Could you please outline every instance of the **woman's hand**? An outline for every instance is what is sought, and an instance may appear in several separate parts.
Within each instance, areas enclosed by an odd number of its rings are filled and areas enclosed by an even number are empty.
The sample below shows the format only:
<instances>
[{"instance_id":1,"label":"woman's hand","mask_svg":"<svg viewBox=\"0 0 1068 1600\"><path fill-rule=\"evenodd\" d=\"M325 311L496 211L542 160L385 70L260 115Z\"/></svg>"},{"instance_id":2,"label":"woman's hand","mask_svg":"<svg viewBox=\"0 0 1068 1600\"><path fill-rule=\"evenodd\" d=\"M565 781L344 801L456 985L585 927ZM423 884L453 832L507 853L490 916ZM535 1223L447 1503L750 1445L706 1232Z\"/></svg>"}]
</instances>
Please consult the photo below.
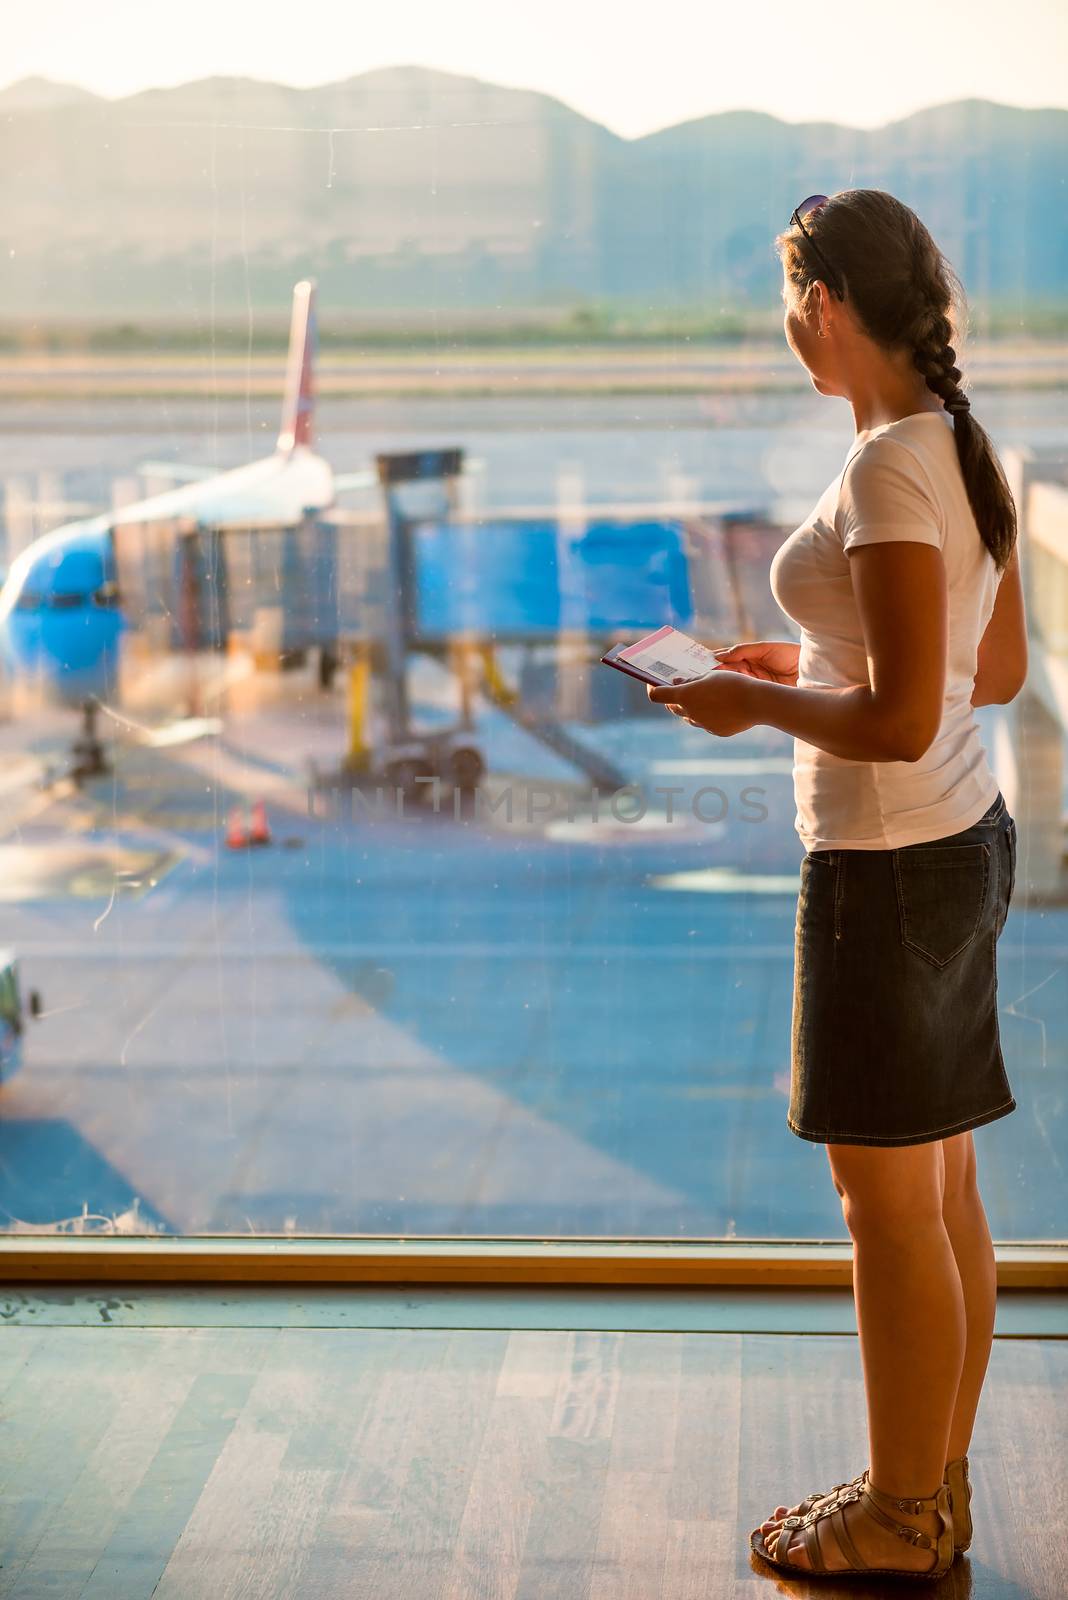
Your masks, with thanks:
<instances>
[{"instance_id":1,"label":"woman's hand","mask_svg":"<svg viewBox=\"0 0 1068 1600\"><path fill-rule=\"evenodd\" d=\"M713 652L722 664L735 671L793 687L797 686L800 643L786 641L759 641L742 643Z\"/></svg>"},{"instance_id":2,"label":"woman's hand","mask_svg":"<svg viewBox=\"0 0 1068 1600\"><path fill-rule=\"evenodd\" d=\"M746 683L745 674L716 667L700 678L688 681L680 680L675 685L647 686L648 699L657 703L666 704L671 712L694 726L716 735L727 736L747 730L756 724L751 695L751 686Z\"/></svg>"}]
</instances>

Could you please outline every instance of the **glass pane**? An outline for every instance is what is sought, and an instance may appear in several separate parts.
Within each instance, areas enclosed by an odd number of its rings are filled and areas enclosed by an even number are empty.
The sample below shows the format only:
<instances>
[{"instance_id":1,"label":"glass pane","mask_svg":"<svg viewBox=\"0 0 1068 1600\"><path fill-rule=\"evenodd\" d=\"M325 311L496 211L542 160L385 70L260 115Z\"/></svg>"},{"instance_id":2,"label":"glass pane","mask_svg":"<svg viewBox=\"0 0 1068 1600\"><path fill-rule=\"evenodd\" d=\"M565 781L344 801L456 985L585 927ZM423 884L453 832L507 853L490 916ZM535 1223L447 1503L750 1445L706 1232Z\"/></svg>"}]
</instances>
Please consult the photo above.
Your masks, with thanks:
<instances>
[{"instance_id":1,"label":"glass pane","mask_svg":"<svg viewBox=\"0 0 1068 1600\"><path fill-rule=\"evenodd\" d=\"M0 184L9 238L0 321L0 696L3 938L22 974L24 1030L0 1047L0 1198L7 1231L847 1240L822 1142L974 1130L992 1230L999 1240L1063 1239L1066 1036L1065 712L1068 705L1068 250L1049 184L1065 167L1068 115L964 80L951 102L835 129L787 96L742 112L695 88L691 108L665 115L634 62L614 65L592 38L550 53L523 88L482 69L470 25L471 74L391 64L317 87L293 87L284 50L261 76L238 78L209 26L184 77L131 42L120 87L50 68L0 89ZM771 664L716 662L715 730L685 720L600 658L664 628L712 648L776 640ZM1031 663L1026 684L1014 683L1011 606L975 655L994 600L994 563L964 483L982 425L1015 494ZM856 208L858 191L911 207L965 287L969 320L951 331L971 418L942 409L955 391L939 330L887 347L887 327L921 328L897 211ZM906 568L875 565L890 529L911 546L909 603L892 614L911 706L900 734L869 695L864 624ZM943 550L951 649L936 734L925 686L905 674L934 544ZM568 90L561 63L577 49L632 122ZM790 226L791 208L821 182L833 199L805 220L817 257ZM846 464L889 427L866 493ZM820 723L819 700L855 713Z\"/></svg>"}]
</instances>

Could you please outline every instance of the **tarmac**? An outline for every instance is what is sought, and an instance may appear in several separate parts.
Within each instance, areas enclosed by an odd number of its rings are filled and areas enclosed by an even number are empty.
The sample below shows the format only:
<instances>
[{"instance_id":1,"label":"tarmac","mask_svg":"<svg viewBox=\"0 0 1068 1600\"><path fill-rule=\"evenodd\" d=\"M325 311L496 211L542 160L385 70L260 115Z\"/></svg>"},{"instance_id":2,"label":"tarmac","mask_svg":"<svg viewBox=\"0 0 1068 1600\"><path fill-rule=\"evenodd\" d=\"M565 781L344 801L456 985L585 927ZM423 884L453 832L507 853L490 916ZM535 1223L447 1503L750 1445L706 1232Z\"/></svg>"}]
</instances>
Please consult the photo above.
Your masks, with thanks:
<instances>
[{"instance_id":1,"label":"tarmac","mask_svg":"<svg viewBox=\"0 0 1068 1600\"><path fill-rule=\"evenodd\" d=\"M457 819L446 805L403 815L324 806L308 774L344 754L344 691L318 691L310 672L252 673L229 661L202 680L193 721L174 723L174 683L164 675L138 705L102 722L113 770L81 785L53 782L75 726L71 713L38 710L0 724L0 887L7 944L44 1007L27 1025L22 1063L0 1080L0 1225L11 1231L814 1239L847 1238L823 1150L787 1130L793 931L801 847L794 833L789 740L770 729L720 742L647 709L603 724L567 723L570 735L618 763L641 796L658 783L679 787L672 819L653 803L638 822L634 795L591 812L588 777L481 696L474 707L493 808ZM999 948L1002 1039L1018 1112L974 1133L991 1228L1004 1241L1058 1237L1065 1153L1064 1064L1068 1039L1068 910L1013 908ZM429 727L452 716L451 685L433 661L416 660L412 681L416 715ZM266 846L229 848L227 826L260 800L270 829ZM747 819L743 790L757 788L766 817Z\"/></svg>"}]
</instances>

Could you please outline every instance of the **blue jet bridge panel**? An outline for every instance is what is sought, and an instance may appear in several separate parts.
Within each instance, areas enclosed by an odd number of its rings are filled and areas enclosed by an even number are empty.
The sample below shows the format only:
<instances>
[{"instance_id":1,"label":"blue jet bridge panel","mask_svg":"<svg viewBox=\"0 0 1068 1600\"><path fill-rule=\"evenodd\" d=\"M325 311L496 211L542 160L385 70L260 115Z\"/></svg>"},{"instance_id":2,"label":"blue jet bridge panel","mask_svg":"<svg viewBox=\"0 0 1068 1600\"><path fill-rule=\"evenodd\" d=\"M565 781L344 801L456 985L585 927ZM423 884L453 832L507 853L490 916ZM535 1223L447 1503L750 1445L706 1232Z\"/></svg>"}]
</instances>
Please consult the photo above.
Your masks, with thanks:
<instances>
[{"instance_id":1,"label":"blue jet bridge panel","mask_svg":"<svg viewBox=\"0 0 1068 1600\"><path fill-rule=\"evenodd\" d=\"M488 519L475 524L425 520L411 525L417 599L414 635L421 640L437 640L466 630L499 640L540 638L570 629L596 632L647 631L667 623L684 629L694 617L682 524L671 520L623 521L590 519L580 536L563 535L556 518L522 520Z\"/></svg>"}]
</instances>

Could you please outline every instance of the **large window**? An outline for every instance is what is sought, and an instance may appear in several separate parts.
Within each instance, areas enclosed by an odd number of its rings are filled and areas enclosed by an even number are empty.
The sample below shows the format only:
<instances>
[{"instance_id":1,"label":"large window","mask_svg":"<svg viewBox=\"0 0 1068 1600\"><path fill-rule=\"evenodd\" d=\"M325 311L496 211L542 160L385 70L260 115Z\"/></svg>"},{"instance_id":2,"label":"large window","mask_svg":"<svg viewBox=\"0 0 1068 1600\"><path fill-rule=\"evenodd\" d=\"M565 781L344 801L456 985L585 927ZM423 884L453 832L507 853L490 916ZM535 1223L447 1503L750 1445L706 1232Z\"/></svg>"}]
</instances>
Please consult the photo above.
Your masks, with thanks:
<instances>
[{"instance_id":1,"label":"large window","mask_svg":"<svg viewBox=\"0 0 1068 1600\"><path fill-rule=\"evenodd\" d=\"M795 108L743 112L714 91L691 115L620 130L581 105L548 70L539 89L418 66L365 68L352 34L329 88L293 88L279 70L239 80L205 42L202 64L163 87L154 57L116 94L29 77L0 90L0 185L7 238L0 304L1 819L0 1226L7 1234L806 1241L848 1238L823 1150L787 1130L794 930L799 875L790 736L766 727L721 739L682 723L599 657L667 623L710 645L798 636L769 591L770 558L840 469L855 431L848 403L819 395L784 341L775 237L813 185L885 187L917 210L962 277L973 317L959 356L975 411L1000 450L1016 490L1033 659L1025 692L975 716L1019 833L1019 880L998 955L1001 1040L1018 1111L975 1132L990 1223L999 1242L1064 1240L1068 1041L1065 744L1068 684L1068 236L1048 186L1068 154L1068 112L978 99L965 82L951 101L860 127Z\"/></svg>"}]
</instances>

